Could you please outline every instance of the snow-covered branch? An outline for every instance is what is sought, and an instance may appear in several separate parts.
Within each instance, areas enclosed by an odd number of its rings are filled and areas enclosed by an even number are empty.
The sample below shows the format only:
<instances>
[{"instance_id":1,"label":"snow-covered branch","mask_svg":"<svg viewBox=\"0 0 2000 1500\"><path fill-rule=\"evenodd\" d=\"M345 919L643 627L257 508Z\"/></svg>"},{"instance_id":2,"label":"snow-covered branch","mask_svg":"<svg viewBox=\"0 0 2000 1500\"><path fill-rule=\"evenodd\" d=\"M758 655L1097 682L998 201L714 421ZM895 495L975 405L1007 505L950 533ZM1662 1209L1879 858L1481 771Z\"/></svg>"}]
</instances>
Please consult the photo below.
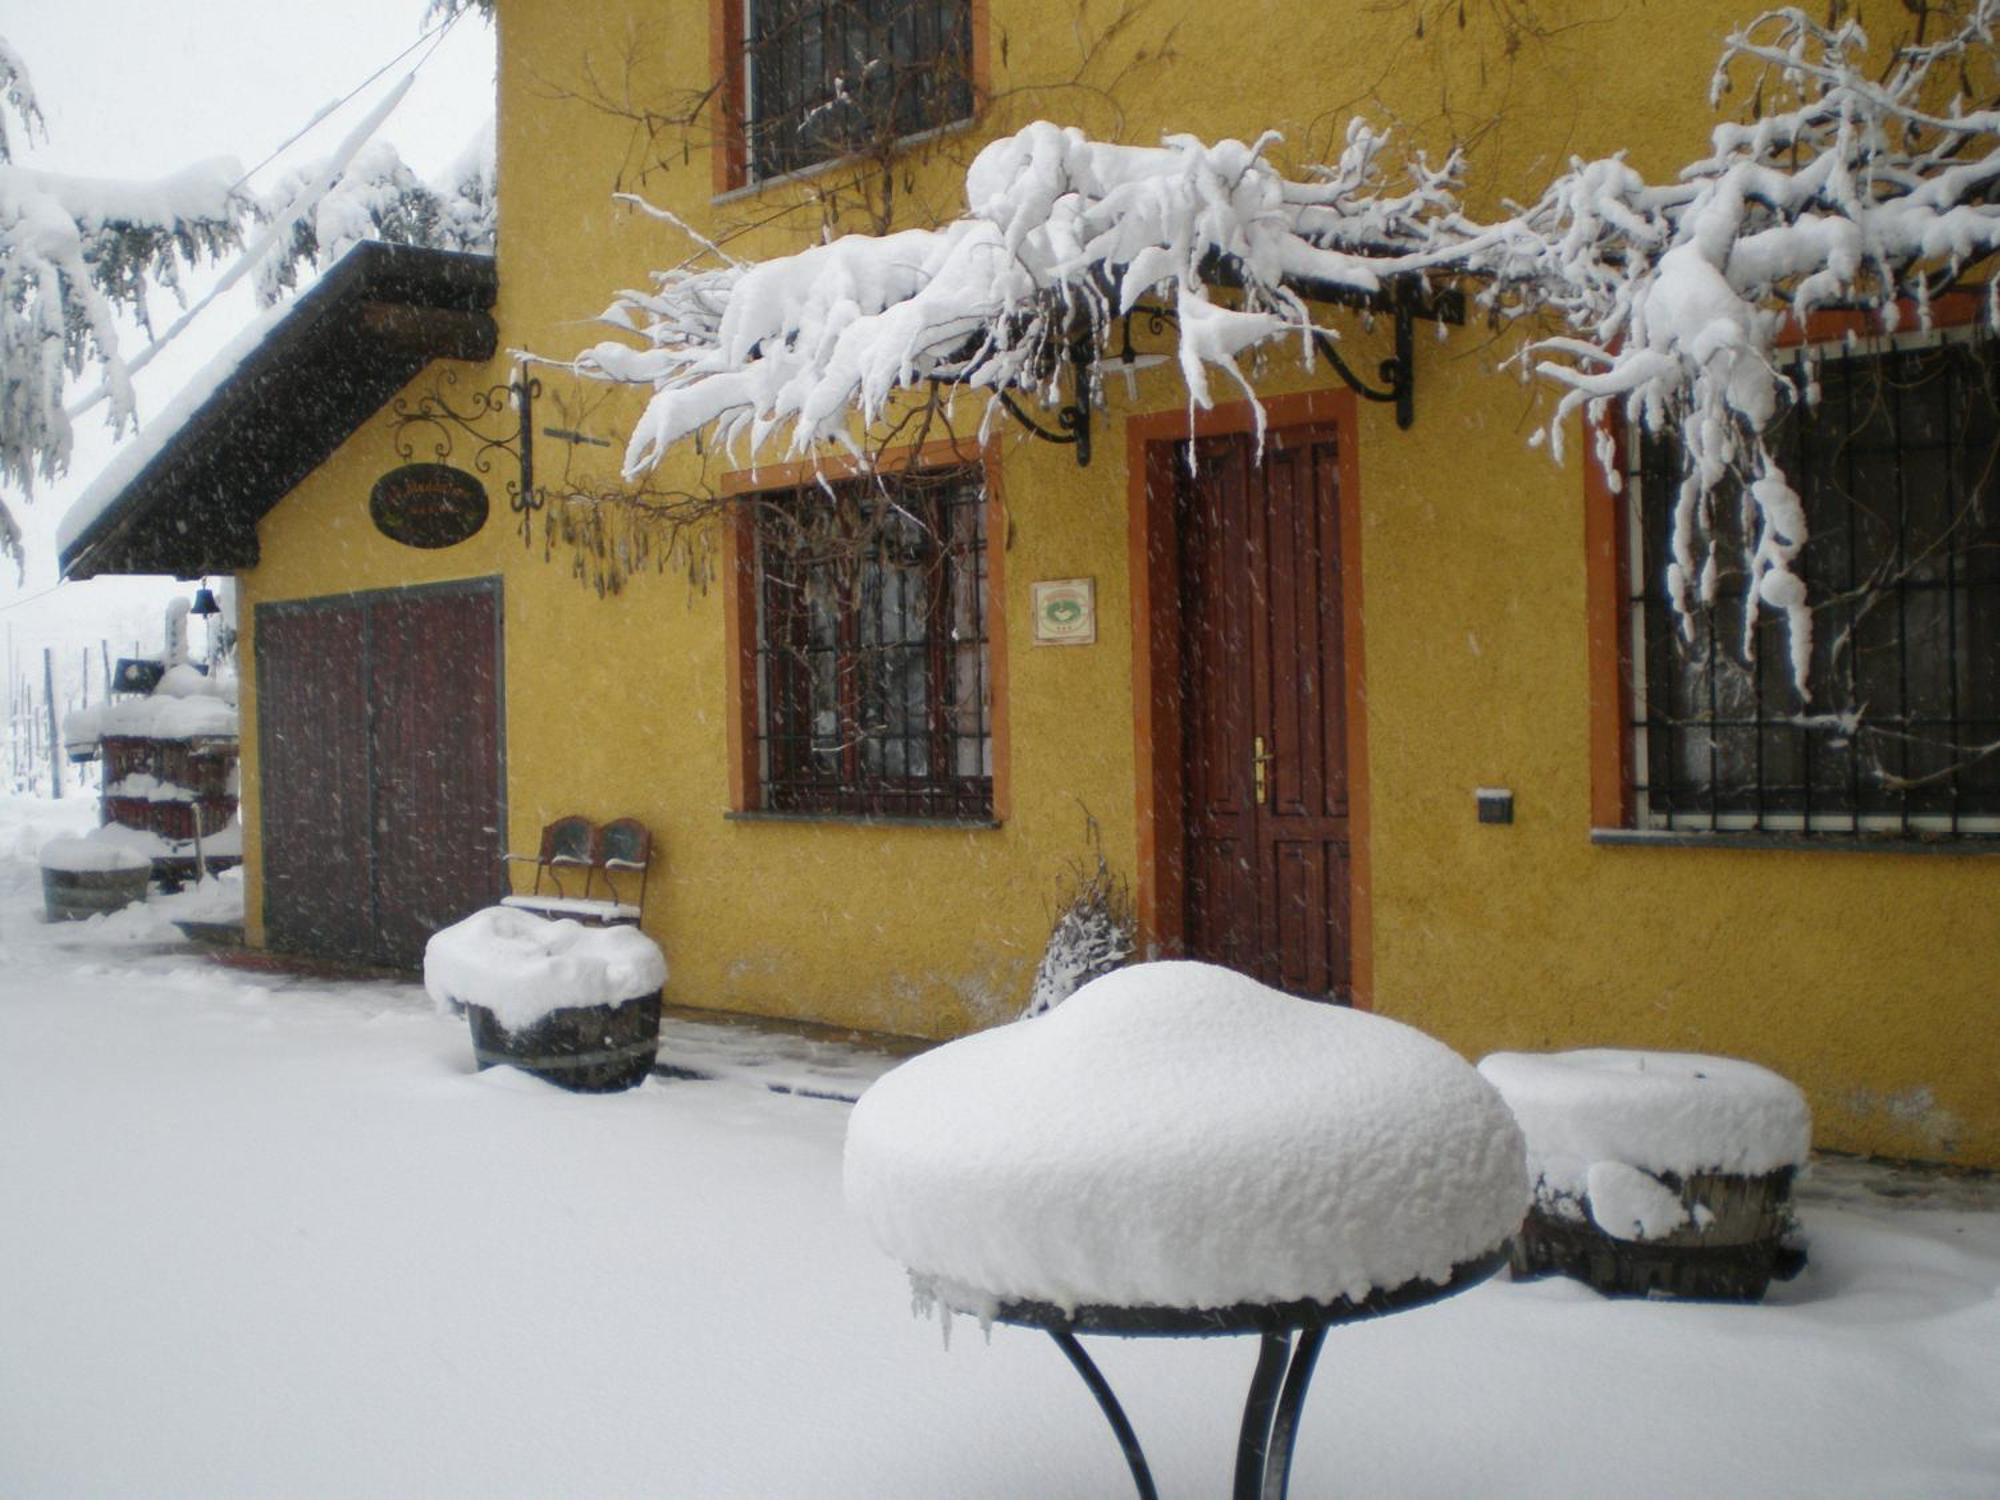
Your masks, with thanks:
<instances>
[{"instance_id":1,"label":"snow-covered branch","mask_svg":"<svg viewBox=\"0 0 2000 1500\"><path fill-rule=\"evenodd\" d=\"M9 115L24 137L30 137L43 128L43 118L25 62L17 51L10 46L4 37L0 37L0 164L11 161L13 152L9 123Z\"/></svg>"},{"instance_id":2,"label":"snow-covered branch","mask_svg":"<svg viewBox=\"0 0 2000 1500\"><path fill-rule=\"evenodd\" d=\"M489 120L437 185L423 181L389 141L370 138L374 125L359 133L352 152L288 171L265 196L266 231L258 238L263 250L256 266L259 300L268 306L296 286L300 266L327 269L357 243L370 240L489 254L493 252L497 211L494 183L494 128Z\"/></svg>"},{"instance_id":3,"label":"snow-covered branch","mask_svg":"<svg viewBox=\"0 0 2000 1500\"><path fill-rule=\"evenodd\" d=\"M1559 455L1567 422L1585 412L1614 485L1620 468L1606 417L1615 403L1634 427L1678 436L1685 466L1676 496L1669 589L1684 618L1715 598L1720 576L1718 505L1740 504L1751 598L1788 619L1793 682L1807 692L1813 614L1795 561L1807 538L1804 508L1771 449L1773 425L1814 387L1790 374L1780 343L1827 306L1872 309L1891 330L1907 308L1927 323L1933 296L2000 248L2000 112L1967 101L2000 97L1993 42L2000 0L1969 0L1949 32L1876 50L1855 21L1823 22L1791 7L1765 13L1728 38L1711 87L1714 99L1751 84L1752 119L1715 127L1706 154L1665 183L1651 183L1621 155L1575 163L1530 204L1486 225L1465 219L1456 201L1457 157L1437 171L1416 157L1404 192L1384 189L1384 137L1355 121L1339 164L1289 180L1265 159L1273 137L1211 144L1178 135L1151 149L1106 144L1039 122L982 150L966 175L966 214L938 228L842 238L756 265L730 261L712 245L644 290L621 293L604 317L629 338L596 344L573 362L582 374L654 389L625 453L628 478L652 469L674 443L701 432L754 455L774 438L795 455L824 440L860 449L854 426L881 422L897 395L928 383L1059 400L1067 370L1083 362L1083 402L1093 399L1115 322L1143 300L1170 313L1180 369L1193 405L1208 405L1215 371L1249 394L1245 352L1291 338L1310 362L1315 331L1306 294L1378 292L1392 276L1447 275L1484 283L1483 300L1501 316L1559 318L1569 331L1529 342L1522 361L1562 391L1543 434ZM1753 653L1758 608L1747 610L1741 650Z\"/></svg>"},{"instance_id":4,"label":"snow-covered branch","mask_svg":"<svg viewBox=\"0 0 2000 1500\"><path fill-rule=\"evenodd\" d=\"M116 181L34 171L8 162L0 164L0 373L0 481L30 491L35 478L52 478L66 465L72 427L62 405L65 382L93 364L104 374L114 424L131 420L133 403L128 371L120 356L117 317L121 312L149 328L149 290L157 283L179 295L184 268L236 245L245 204L232 188L239 174L234 162L217 159L152 182ZM11 521L0 515L0 549L20 559Z\"/></svg>"},{"instance_id":5,"label":"snow-covered branch","mask_svg":"<svg viewBox=\"0 0 2000 1500\"><path fill-rule=\"evenodd\" d=\"M655 393L627 446L626 475L649 471L675 442L702 431L755 452L777 435L797 454L824 440L858 448L849 420L880 421L898 393L933 383L1052 397L1075 350L1096 362L1113 322L1150 297L1172 311L1180 367L1193 402L1208 405L1211 369L1250 390L1239 359L1250 348L1291 335L1310 361L1314 326L1299 283L1373 294L1392 276L1428 266L1437 222L1453 212L1450 172L1414 163L1411 189L1395 196L1379 191L1384 138L1356 124L1340 162L1302 181L1285 178L1264 157L1275 137L1208 144L1180 135L1153 149L1106 144L1044 121L985 147L966 172L967 215L939 228L843 238L753 266L724 260L713 250L618 297L604 318L639 341L601 343L579 356L574 367L593 378L651 385ZM1226 302L1214 294L1219 281L1235 288Z\"/></svg>"},{"instance_id":6,"label":"snow-covered branch","mask_svg":"<svg viewBox=\"0 0 2000 1500\"><path fill-rule=\"evenodd\" d=\"M1813 613L1793 563L1807 539L1804 510L1767 441L1775 420L1814 389L1788 373L1778 343L1829 305L1873 310L1887 332L1910 310L1927 327L1932 296L1999 248L2000 112L1973 107L1955 91L1977 74L1980 98L1994 97L1993 31L2000 0L1977 0L1941 40L1874 53L1858 22L1828 25L1792 7L1768 12L1728 38L1710 93L1719 101L1754 74L1755 119L1716 127L1708 156L1689 165L1671 185L1652 185L1620 158L1576 163L1530 208L1497 232L1467 266L1493 278L1488 302L1513 312L1550 309L1564 316L1575 334L1531 345L1533 368L1565 390L1545 433L1559 452L1565 422L1579 409L1600 420L1615 403L1643 430L1678 433L1685 458L1674 514L1669 590L1684 618L1714 598L1720 569L1716 508L1736 490L1746 511L1744 567L1754 599L1787 615L1793 683L1807 692ZM1619 469L1608 430L1599 422L1599 458L1616 484ZM1742 651L1754 651L1755 609L1746 610Z\"/></svg>"}]
</instances>

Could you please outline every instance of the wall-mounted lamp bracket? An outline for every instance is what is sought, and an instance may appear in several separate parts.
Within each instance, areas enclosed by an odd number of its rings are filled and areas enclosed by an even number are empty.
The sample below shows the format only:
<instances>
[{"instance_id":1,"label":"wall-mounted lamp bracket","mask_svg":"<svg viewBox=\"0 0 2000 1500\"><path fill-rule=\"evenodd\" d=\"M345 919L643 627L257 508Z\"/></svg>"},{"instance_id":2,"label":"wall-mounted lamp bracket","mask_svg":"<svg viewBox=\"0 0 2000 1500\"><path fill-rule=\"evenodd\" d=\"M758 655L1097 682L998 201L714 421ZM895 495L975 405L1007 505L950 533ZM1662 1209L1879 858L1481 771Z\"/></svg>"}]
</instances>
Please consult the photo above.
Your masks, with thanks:
<instances>
[{"instance_id":1,"label":"wall-mounted lamp bracket","mask_svg":"<svg viewBox=\"0 0 2000 1500\"><path fill-rule=\"evenodd\" d=\"M1047 428L1030 417L1011 392L1003 389L998 395L1002 405L1034 437L1053 444L1075 446L1078 467L1088 467L1091 457L1091 411L1094 395L1092 375L1093 356L1090 341L1080 338L1071 343L1068 356L1072 371L1072 399L1056 410L1056 429Z\"/></svg>"},{"instance_id":2,"label":"wall-mounted lamp bracket","mask_svg":"<svg viewBox=\"0 0 2000 1500\"><path fill-rule=\"evenodd\" d=\"M1304 280L1286 283L1304 300L1357 308L1372 314L1388 314L1393 320L1394 350L1376 366L1377 386L1362 379L1341 355L1332 339L1316 330L1312 334L1315 347L1345 384L1365 400L1394 405L1398 428L1408 430L1415 424L1414 326L1418 320L1461 326L1465 320L1465 296L1455 288L1432 289L1419 276L1404 274L1373 293L1323 282ZM1005 409L1033 437L1052 444L1075 446L1079 467L1090 464L1096 361L1092 339L1079 335L1067 350L1073 378L1071 399L1055 410L1053 428L1034 418L1013 391L1001 390L998 398ZM1132 319L1145 317L1149 330L1157 333L1176 320L1171 309L1143 303L1123 315L1121 347L1106 358L1104 369L1133 368L1142 357L1132 346ZM1217 286L1241 285L1240 275L1232 263L1220 257L1204 265L1204 276Z\"/></svg>"}]
</instances>

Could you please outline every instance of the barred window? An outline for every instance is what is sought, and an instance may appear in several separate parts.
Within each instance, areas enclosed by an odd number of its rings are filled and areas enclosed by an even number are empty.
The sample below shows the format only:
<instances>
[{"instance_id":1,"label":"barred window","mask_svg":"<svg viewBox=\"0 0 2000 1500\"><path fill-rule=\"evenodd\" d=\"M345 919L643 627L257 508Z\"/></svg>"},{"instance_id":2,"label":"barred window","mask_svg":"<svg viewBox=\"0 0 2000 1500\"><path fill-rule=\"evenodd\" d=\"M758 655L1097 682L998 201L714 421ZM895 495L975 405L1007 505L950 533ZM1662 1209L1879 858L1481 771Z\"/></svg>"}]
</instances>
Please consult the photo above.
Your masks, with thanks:
<instances>
[{"instance_id":1,"label":"barred window","mask_svg":"<svg viewBox=\"0 0 2000 1500\"><path fill-rule=\"evenodd\" d=\"M970 0L745 0L744 116L749 177L757 179L781 175L971 116L973 103Z\"/></svg>"},{"instance_id":2,"label":"barred window","mask_svg":"<svg viewBox=\"0 0 2000 1500\"><path fill-rule=\"evenodd\" d=\"M1779 613L1758 611L1752 655L1743 654L1747 585L1744 508L1734 492L1716 497L1720 585L1715 603L1683 623L1665 593L1674 492L1681 478L1678 445L1662 438L1628 443L1634 712L1632 753L1639 827L1929 837L2000 834L2000 362L1991 343L1960 338L1820 351L1809 367L1821 398L1786 417L1772 445L1805 506L1809 537L1795 567L1808 586L1813 622L1809 701L1801 702L1792 681L1787 626Z\"/></svg>"},{"instance_id":3,"label":"barred window","mask_svg":"<svg viewBox=\"0 0 2000 1500\"><path fill-rule=\"evenodd\" d=\"M993 816L991 704L987 623L986 524L982 474L976 468L868 478L833 486L833 495L816 486L761 496L756 510L758 766L766 810L980 820Z\"/></svg>"}]
</instances>

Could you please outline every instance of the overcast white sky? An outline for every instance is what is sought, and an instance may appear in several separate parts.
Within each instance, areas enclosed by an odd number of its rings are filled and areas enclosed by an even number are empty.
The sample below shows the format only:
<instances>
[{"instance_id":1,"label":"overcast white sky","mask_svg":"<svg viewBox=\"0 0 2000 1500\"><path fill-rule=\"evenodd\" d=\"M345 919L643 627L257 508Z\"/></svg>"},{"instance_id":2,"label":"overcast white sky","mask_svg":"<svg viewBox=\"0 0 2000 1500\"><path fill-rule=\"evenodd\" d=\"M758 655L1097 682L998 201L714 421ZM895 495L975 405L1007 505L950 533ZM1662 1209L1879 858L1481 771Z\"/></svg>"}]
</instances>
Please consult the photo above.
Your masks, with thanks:
<instances>
[{"instance_id":1,"label":"overcast white sky","mask_svg":"<svg viewBox=\"0 0 2000 1500\"><path fill-rule=\"evenodd\" d=\"M8 0L0 9L0 32L26 60L47 122L47 136L16 157L28 165L97 176L154 177L206 157L231 156L249 169L419 37L426 0L344 0L334 5L294 5L282 0ZM104 581L55 588L54 534L62 513L112 452L99 412L81 418L70 473L24 506L10 493L31 547L28 578L18 586L11 568L0 567L0 620L15 655L37 662L43 644L63 645L66 664L102 637L129 651L134 638L153 649L165 600L193 585ZM381 131L421 175L434 178L456 159L493 108L493 37L477 15L465 17L423 65L415 87ZM247 283L213 305L137 379L142 422L255 313ZM263 185L286 165L325 156L371 104L423 54L419 48L257 175L252 186ZM179 312L168 295L155 308L155 324L164 328ZM128 353L144 344L135 331Z\"/></svg>"}]
</instances>

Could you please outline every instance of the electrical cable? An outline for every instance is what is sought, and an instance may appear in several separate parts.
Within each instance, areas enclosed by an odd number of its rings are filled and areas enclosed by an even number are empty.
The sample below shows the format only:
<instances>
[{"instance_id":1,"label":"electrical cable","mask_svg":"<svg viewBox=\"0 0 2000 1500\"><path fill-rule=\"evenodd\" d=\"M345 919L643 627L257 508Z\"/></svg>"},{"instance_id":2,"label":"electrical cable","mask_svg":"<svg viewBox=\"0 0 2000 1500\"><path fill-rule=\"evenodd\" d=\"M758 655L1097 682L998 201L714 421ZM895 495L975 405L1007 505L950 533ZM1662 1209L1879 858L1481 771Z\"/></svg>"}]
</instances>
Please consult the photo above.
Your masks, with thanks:
<instances>
[{"instance_id":1,"label":"electrical cable","mask_svg":"<svg viewBox=\"0 0 2000 1500\"><path fill-rule=\"evenodd\" d=\"M465 13L463 9L397 53L330 107L324 108L280 146L235 181L230 190L232 195L260 170L333 115L427 40L430 48L411 66L400 87L406 89ZM247 249L200 301L185 310L165 332L137 352L123 367L128 378L142 370L222 294L233 287L247 268L244 258L251 252ZM108 398L110 387L107 381L64 411L74 421ZM260 258L268 246L257 247Z\"/></svg>"},{"instance_id":2,"label":"electrical cable","mask_svg":"<svg viewBox=\"0 0 2000 1500\"><path fill-rule=\"evenodd\" d=\"M70 580L65 579L34 594L0 604L0 613L4 613L50 596Z\"/></svg>"},{"instance_id":3,"label":"electrical cable","mask_svg":"<svg viewBox=\"0 0 2000 1500\"><path fill-rule=\"evenodd\" d=\"M420 69L466 12L462 9L429 31L423 33L393 57L385 62L332 104L324 107L288 138L240 176L229 189L232 194L322 123L343 108L363 91L427 41L433 41L432 50L411 69L413 74Z\"/></svg>"}]
</instances>

